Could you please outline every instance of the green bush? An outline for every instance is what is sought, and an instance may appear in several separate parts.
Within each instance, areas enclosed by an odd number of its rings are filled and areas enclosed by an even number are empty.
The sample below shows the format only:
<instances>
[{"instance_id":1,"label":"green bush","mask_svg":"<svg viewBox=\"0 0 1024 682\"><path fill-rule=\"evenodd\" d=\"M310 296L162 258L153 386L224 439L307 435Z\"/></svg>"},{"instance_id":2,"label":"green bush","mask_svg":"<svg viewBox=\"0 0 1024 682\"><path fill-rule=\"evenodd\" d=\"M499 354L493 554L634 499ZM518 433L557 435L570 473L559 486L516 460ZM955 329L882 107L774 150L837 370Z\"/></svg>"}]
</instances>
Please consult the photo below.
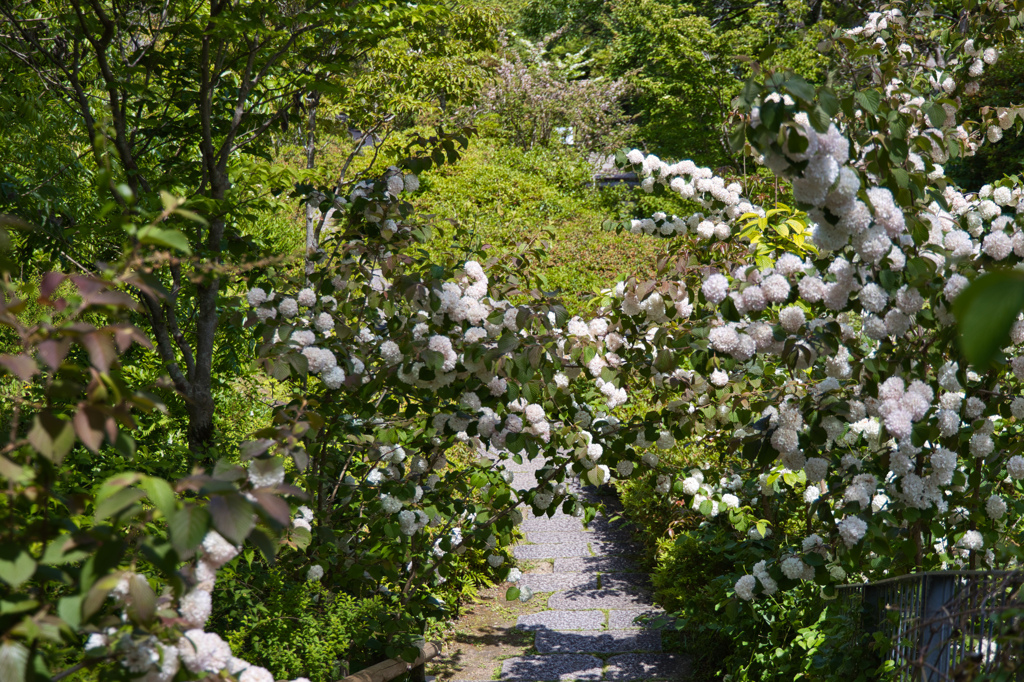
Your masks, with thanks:
<instances>
[{"instance_id":1,"label":"green bush","mask_svg":"<svg viewBox=\"0 0 1024 682\"><path fill-rule=\"evenodd\" d=\"M665 244L639 235L620 235L602 230L602 223L614 212L624 193L619 189L594 190L591 165L571 148L539 148L526 153L485 134L474 140L461 162L429 172L422 179L424 189L417 206L423 213L436 214L467 229L468 239L460 242L450 236L457 231L436 220L443 233L429 247L435 253L466 253L475 245L484 245L495 253L512 251L522 242L544 242L547 259L530 273L537 276L546 291L561 291L570 314L580 313L592 292L621 276L651 277L658 257L665 252Z\"/></svg>"},{"instance_id":2,"label":"green bush","mask_svg":"<svg viewBox=\"0 0 1024 682\"><path fill-rule=\"evenodd\" d=\"M736 530L724 513L712 518L683 506L683 500L655 492L657 471L616 483L627 517L641 529L637 536L646 540L644 557L653 583L656 603L670 614L662 624L671 626L665 637L667 646L692 658L694 682L782 680L877 680L879 662L872 658L860 629L859 611L851 612L840 601L826 601L816 584L803 583L750 602L741 601L732 592L736 580L760 560L776 556L790 534L799 536L800 529L780 525L776 536L758 540ZM706 443L699 446L681 445L660 454L660 469L676 472L698 466L711 481L729 473L734 456ZM784 488L775 494L777 499L786 495Z\"/></svg>"},{"instance_id":3,"label":"green bush","mask_svg":"<svg viewBox=\"0 0 1024 682\"><path fill-rule=\"evenodd\" d=\"M386 610L382 597L359 598L329 591L318 581L292 581L275 568L260 570L256 561L247 570L240 572L240 565L232 566L230 572L226 570L223 579L232 583L231 589L220 589L215 592L215 628L231 645L236 655L271 671L277 679L307 677L313 682L331 682L384 658L375 639L381 631Z\"/></svg>"}]
</instances>

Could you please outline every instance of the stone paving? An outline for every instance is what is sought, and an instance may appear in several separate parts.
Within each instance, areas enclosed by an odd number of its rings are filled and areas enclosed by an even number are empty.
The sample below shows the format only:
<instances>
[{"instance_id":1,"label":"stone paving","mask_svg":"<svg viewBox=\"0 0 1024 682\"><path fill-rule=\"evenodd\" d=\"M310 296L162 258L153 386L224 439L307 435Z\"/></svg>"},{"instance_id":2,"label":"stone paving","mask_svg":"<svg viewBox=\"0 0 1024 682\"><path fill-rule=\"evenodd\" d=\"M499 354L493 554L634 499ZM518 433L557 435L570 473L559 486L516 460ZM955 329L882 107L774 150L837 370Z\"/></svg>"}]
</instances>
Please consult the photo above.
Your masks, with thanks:
<instances>
[{"instance_id":1,"label":"stone paving","mask_svg":"<svg viewBox=\"0 0 1024 682\"><path fill-rule=\"evenodd\" d=\"M527 541L512 550L519 561L551 563L554 572L524 575L520 585L539 593L549 593L546 611L519 616L517 628L535 632L534 654L502 660L500 675L502 682L569 682L573 680L599 681L680 680L688 678L690 662L686 656L662 652L661 632L634 621L641 616L655 616L661 613L652 603L648 579L628 557L636 552L629 525L599 517L585 529L580 519L557 512L553 517L537 517L527 510L522 527ZM518 487L533 487L536 463L526 462L522 465L508 464ZM590 487L580 490L582 494L605 503L606 508L615 508L615 496L595 498L601 493Z\"/></svg>"}]
</instances>

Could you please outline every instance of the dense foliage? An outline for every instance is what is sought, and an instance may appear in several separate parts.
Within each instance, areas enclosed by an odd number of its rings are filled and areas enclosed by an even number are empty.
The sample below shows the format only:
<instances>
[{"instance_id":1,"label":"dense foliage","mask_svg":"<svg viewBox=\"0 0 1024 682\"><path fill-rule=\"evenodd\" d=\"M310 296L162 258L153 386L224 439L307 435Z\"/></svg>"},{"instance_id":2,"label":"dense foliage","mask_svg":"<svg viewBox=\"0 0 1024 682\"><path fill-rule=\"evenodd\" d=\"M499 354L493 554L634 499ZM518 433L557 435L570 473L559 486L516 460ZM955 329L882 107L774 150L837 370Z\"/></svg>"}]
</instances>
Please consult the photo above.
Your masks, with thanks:
<instances>
[{"instance_id":1,"label":"dense foliage","mask_svg":"<svg viewBox=\"0 0 1024 682\"><path fill-rule=\"evenodd\" d=\"M962 14L913 6L857 8L826 3L530 4L516 21L538 43L510 39L489 8L427 3L168 3L160 14L108 2L53 2L1 7L4 96L24 117L3 130L2 292L4 425L0 543L0 673L16 682L62 678L61 668L106 679L187 680L214 674L251 682L280 678L326 680L385 656L412 658L478 581L518 581L507 552L526 504L537 514L594 514L566 484L620 482L628 506L657 542L655 584L695 641L706 672L748 679L882 675L885 661L853 661L837 647L850 620L821 606L842 583L935 568L1019 566L1024 358L1021 179L990 174L1024 119L999 65L1019 51L1020 3L971 1ZM585 242L630 251L632 271L613 279L615 254L567 266L546 221L569 223L581 211L607 215L606 232ZM543 458L534 487L515 490L502 461ZM637 192L585 187L612 167L637 174ZM664 160L636 149L605 155L627 140L727 169ZM467 153L480 122L491 164ZM585 43L604 35L608 51Z\"/></svg>"}]
</instances>

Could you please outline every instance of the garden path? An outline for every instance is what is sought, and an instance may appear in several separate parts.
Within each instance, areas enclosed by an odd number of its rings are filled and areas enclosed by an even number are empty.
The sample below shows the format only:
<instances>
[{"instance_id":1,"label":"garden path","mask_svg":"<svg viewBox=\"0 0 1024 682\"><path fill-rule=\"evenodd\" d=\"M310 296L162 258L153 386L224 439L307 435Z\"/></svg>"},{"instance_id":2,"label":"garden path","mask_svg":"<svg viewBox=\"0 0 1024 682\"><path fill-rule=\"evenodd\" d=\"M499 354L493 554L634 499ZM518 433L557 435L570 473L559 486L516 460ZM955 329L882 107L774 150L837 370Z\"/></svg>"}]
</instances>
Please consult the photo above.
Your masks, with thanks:
<instances>
[{"instance_id":1,"label":"garden path","mask_svg":"<svg viewBox=\"0 0 1024 682\"><path fill-rule=\"evenodd\" d=\"M634 536L635 529L621 520L612 520L618 510L616 496L590 486L580 489L576 482L577 492L596 502L604 502L606 511L585 528L580 519L557 512L553 517L538 517L527 511L522 526L527 542L512 549L520 564L541 566L545 573L526 569L519 585L538 594L533 599L544 599L548 609L518 616L517 629L535 633L532 653L502 660L499 679L505 682L526 682L685 679L691 664L686 656L662 652L661 631L636 623L636 618L660 613L653 605L648 578L631 559L638 551ZM518 465L510 461L506 466L513 472L515 488L531 488L536 484L535 471L544 463L539 460Z\"/></svg>"}]
</instances>

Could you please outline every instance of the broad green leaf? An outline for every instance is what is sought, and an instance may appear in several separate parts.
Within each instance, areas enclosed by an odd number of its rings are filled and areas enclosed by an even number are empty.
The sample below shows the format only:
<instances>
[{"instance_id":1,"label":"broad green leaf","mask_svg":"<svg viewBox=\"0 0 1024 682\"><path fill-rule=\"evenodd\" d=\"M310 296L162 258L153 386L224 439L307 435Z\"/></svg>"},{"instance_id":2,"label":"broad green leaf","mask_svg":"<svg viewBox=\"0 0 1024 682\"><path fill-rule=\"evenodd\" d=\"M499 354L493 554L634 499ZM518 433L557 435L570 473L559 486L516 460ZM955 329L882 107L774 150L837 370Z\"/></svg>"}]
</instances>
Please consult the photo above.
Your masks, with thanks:
<instances>
[{"instance_id":1,"label":"broad green leaf","mask_svg":"<svg viewBox=\"0 0 1024 682\"><path fill-rule=\"evenodd\" d=\"M144 244L149 244L176 249L187 255L191 255L191 249L187 239L181 232L175 229L166 229L151 225L140 229L136 235L139 241Z\"/></svg>"},{"instance_id":2,"label":"broad green leaf","mask_svg":"<svg viewBox=\"0 0 1024 682\"><path fill-rule=\"evenodd\" d=\"M34 417L32 426L27 436L29 443L41 454L55 464L60 464L74 443L75 437L71 423L61 419L48 411L44 411Z\"/></svg>"},{"instance_id":3,"label":"broad green leaf","mask_svg":"<svg viewBox=\"0 0 1024 682\"><path fill-rule=\"evenodd\" d=\"M954 301L953 311L958 323L958 338L961 351L973 366L980 369L987 369L1001 348L1009 344L1009 333L1019 314L1024 308L1024 273L1013 270L1003 270L982 275L969 285Z\"/></svg>"},{"instance_id":4,"label":"broad green leaf","mask_svg":"<svg viewBox=\"0 0 1024 682\"><path fill-rule=\"evenodd\" d=\"M6 583L14 590L31 578L35 571L36 564L27 548L19 548L12 546L0 548L0 580Z\"/></svg>"},{"instance_id":5,"label":"broad green leaf","mask_svg":"<svg viewBox=\"0 0 1024 682\"><path fill-rule=\"evenodd\" d=\"M170 518L176 510L176 496L169 483L163 479L156 477L146 476L141 483L142 488L145 490L150 500L153 504L165 517Z\"/></svg>"},{"instance_id":6,"label":"broad green leaf","mask_svg":"<svg viewBox=\"0 0 1024 682\"><path fill-rule=\"evenodd\" d=\"M111 496L105 499L97 505L94 515L95 522L98 523L106 519L111 516L116 515L140 500L146 495L145 491L135 488L123 488Z\"/></svg>"},{"instance_id":7,"label":"broad green leaf","mask_svg":"<svg viewBox=\"0 0 1024 682\"><path fill-rule=\"evenodd\" d=\"M85 596L81 594L77 594L64 597L58 601L57 610L58 616L68 624L71 628L76 630L80 627L82 618L82 606Z\"/></svg>"},{"instance_id":8,"label":"broad green leaf","mask_svg":"<svg viewBox=\"0 0 1024 682\"><path fill-rule=\"evenodd\" d=\"M506 601L514 601L520 598L520 588L513 586L508 589L506 593Z\"/></svg>"},{"instance_id":9,"label":"broad green leaf","mask_svg":"<svg viewBox=\"0 0 1024 682\"><path fill-rule=\"evenodd\" d=\"M168 524L172 543L176 551L182 555L199 545L202 541L208 529L210 521L209 514L205 509L189 504L175 512L170 518Z\"/></svg>"},{"instance_id":10,"label":"broad green leaf","mask_svg":"<svg viewBox=\"0 0 1024 682\"><path fill-rule=\"evenodd\" d=\"M818 94L819 104L822 110L830 117L834 117L840 111L840 103L833 91L829 88L822 88Z\"/></svg>"},{"instance_id":11,"label":"broad green leaf","mask_svg":"<svg viewBox=\"0 0 1024 682\"><path fill-rule=\"evenodd\" d=\"M142 574L134 574L129 582L129 593L130 599L129 614L137 623L147 623L154 617L156 609L156 596L147 579Z\"/></svg>"},{"instance_id":12,"label":"broad green leaf","mask_svg":"<svg viewBox=\"0 0 1024 682\"><path fill-rule=\"evenodd\" d=\"M25 682L27 678L27 673L29 654L29 650L18 641L7 641L0 645L0 679L4 682Z\"/></svg>"},{"instance_id":13,"label":"broad green leaf","mask_svg":"<svg viewBox=\"0 0 1024 682\"><path fill-rule=\"evenodd\" d=\"M293 528L291 532L292 537L295 542L298 549L305 550L309 545L312 539L310 531L304 528Z\"/></svg>"},{"instance_id":14,"label":"broad green leaf","mask_svg":"<svg viewBox=\"0 0 1024 682\"><path fill-rule=\"evenodd\" d=\"M856 100L863 109L873 114L877 114L881 99L881 94L876 90L869 89L857 92L855 96Z\"/></svg>"}]
</instances>

